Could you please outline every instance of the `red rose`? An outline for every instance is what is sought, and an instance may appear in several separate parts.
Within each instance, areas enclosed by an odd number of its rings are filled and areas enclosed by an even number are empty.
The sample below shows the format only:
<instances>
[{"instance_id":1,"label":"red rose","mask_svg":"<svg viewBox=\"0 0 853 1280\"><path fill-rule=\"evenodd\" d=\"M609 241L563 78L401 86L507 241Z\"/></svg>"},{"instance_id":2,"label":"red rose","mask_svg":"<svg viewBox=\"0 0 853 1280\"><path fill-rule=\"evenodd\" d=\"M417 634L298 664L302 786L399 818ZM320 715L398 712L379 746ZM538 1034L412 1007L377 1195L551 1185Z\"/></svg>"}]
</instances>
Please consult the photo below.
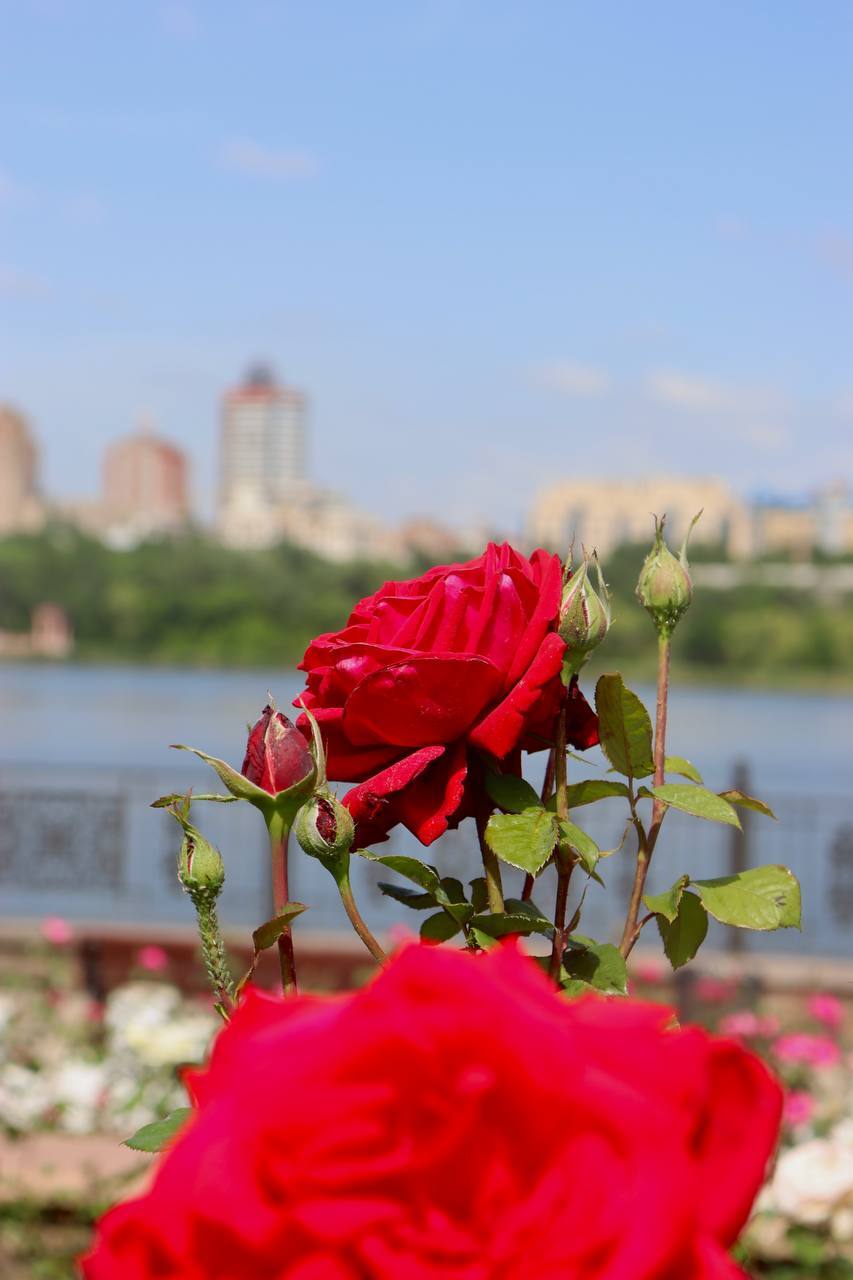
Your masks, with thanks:
<instances>
[{"instance_id":1,"label":"red rose","mask_svg":"<svg viewBox=\"0 0 853 1280\"><path fill-rule=\"evenodd\" d=\"M322 635L310 645L300 666L309 673L304 700L319 722L327 747L330 778L360 783L344 799L358 825L362 844L381 839L399 822L428 845L473 810L477 787L475 758L480 753L515 769L520 748L535 750L551 744L563 689L560 674L566 644L555 631L561 603L562 579L560 558L538 549L529 560L507 545L490 544L482 556L467 563L436 567L418 579L388 583L357 605L343 631ZM570 690L568 731L571 744L583 748L598 742L597 720L575 685Z\"/></svg>"},{"instance_id":2,"label":"red rose","mask_svg":"<svg viewBox=\"0 0 853 1280\"><path fill-rule=\"evenodd\" d=\"M290 720L279 711L268 705L250 732L241 773L252 783L273 795L289 789L305 779L314 769L314 762L304 737Z\"/></svg>"},{"instance_id":3,"label":"red rose","mask_svg":"<svg viewBox=\"0 0 853 1280\"><path fill-rule=\"evenodd\" d=\"M215 1045L210 1066L191 1080L197 1113L161 1163L148 1193L108 1213L82 1269L87 1280L516 1280L729 1280L742 1274L725 1255L746 1220L777 1136L782 1092L759 1061L735 1043L713 1039L700 1029L665 1030L670 1013L659 1005L592 998L572 1002L557 994L533 962L510 947L477 956L447 948L411 947L367 987L348 997L280 999L250 990Z\"/></svg>"}]
</instances>

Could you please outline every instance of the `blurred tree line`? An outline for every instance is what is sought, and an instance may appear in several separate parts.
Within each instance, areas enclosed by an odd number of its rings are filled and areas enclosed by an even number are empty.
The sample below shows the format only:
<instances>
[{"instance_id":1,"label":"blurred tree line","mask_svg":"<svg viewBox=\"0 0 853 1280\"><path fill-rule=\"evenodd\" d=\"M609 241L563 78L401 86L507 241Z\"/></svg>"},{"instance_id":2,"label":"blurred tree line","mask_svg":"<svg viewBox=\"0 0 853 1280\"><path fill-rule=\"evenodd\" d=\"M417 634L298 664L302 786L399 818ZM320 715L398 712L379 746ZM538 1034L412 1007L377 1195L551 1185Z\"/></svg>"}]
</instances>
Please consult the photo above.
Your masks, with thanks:
<instances>
[{"instance_id":1,"label":"blurred tree line","mask_svg":"<svg viewBox=\"0 0 853 1280\"><path fill-rule=\"evenodd\" d=\"M78 659L226 666L267 666L294 664L315 634L342 627L355 602L389 578L402 576L399 566L362 561L337 565L287 543L262 551L235 551L199 535L144 543L131 550L114 550L72 528L56 525L39 534L0 539L0 629L27 631L34 606L46 600L62 605L73 622ZM853 598L827 597L792 589L749 586L725 590L698 589L678 631L674 652L679 670L729 680L754 679L785 683L810 678L853 677ZM613 592L614 626L596 657L595 669L620 668L640 676L653 672L655 649L651 624L632 594L647 546L624 546L607 559L604 568ZM690 561L726 559L721 549L697 546ZM407 573L418 574L429 564L414 561Z\"/></svg>"}]
</instances>

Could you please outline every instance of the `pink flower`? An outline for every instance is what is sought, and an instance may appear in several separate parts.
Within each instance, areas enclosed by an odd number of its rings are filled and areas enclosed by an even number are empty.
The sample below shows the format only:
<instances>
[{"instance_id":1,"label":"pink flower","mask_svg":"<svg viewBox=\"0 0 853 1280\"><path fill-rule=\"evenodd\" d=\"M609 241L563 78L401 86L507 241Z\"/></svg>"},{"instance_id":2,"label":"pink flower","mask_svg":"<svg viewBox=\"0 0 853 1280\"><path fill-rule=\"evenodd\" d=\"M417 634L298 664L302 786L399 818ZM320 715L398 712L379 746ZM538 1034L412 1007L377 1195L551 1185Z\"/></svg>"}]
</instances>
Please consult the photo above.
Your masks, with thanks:
<instances>
[{"instance_id":1,"label":"pink flower","mask_svg":"<svg viewBox=\"0 0 853 1280\"><path fill-rule=\"evenodd\" d=\"M653 959L649 959L637 963L633 966L632 975L638 984L658 984L664 981L666 974L664 966Z\"/></svg>"},{"instance_id":2,"label":"pink flower","mask_svg":"<svg viewBox=\"0 0 853 1280\"><path fill-rule=\"evenodd\" d=\"M833 1030L837 1030L842 1026L844 1019L844 1005L837 997L827 993L816 993L808 1000L808 1011L813 1018Z\"/></svg>"},{"instance_id":3,"label":"pink flower","mask_svg":"<svg viewBox=\"0 0 853 1280\"><path fill-rule=\"evenodd\" d=\"M712 977L704 977L698 979L696 983L696 994L699 1001L710 1004L724 1003L732 998L737 988L736 980L723 980Z\"/></svg>"},{"instance_id":4,"label":"pink flower","mask_svg":"<svg viewBox=\"0 0 853 1280\"><path fill-rule=\"evenodd\" d=\"M44 919L41 924L41 934L46 941L57 947L67 945L72 941L74 936L72 928L68 921L61 917L52 916Z\"/></svg>"},{"instance_id":5,"label":"pink flower","mask_svg":"<svg viewBox=\"0 0 853 1280\"><path fill-rule=\"evenodd\" d=\"M790 1033L780 1037L773 1045L773 1052L779 1061L791 1064L805 1064L816 1068L834 1066L839 1062L841 1054L838 1044L828 1037L804 1033Z\"/></svg>"},{"instance_id":6,"label":"pink flower","mask_svg":"<svg viewBox=\"0 0 853 1280\"><path fill-rule=\"evenodd\" d=\"M169 967L169 956L165 949L157 945L146 945L138 949L135 959L138 966L152 973L162 972Z\"/></svg>"},{"instance_id":7,"label":"pink flower","mask_svg":"<svg viewBox=\"0 0 853 1280\"><path fill-rule=\"evenodd\" d=\"M747 1010L740 1010L724 1016L719 1022L719 1032L723 1035L735 1038L746 1038L761 1035L761 1021L754 1012Z\"/></svg>"},{"instance_id":8,"label":"pink flower","mask_svg":"<svg viewBox=\"0 0 853 1280\"><path fill-rule=\"evenodd\" d=\"M811 1122L815 1108L815 1102L811 1095L805 1090L791 1090L786 1093L784 1104L784 1121L790 1127L795 1128L807 1125Z\"/></svg>"}]
</instances>

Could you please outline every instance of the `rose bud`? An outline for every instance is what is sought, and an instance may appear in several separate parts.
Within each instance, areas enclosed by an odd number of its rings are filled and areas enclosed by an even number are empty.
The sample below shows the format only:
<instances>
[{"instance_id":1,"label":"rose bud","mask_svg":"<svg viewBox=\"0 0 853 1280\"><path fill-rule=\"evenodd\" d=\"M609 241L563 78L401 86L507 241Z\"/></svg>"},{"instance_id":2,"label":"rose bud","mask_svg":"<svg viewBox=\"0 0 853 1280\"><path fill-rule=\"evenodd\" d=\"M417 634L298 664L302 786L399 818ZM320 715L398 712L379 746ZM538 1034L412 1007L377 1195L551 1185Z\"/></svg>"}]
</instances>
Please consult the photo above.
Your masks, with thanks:
<instances>
[{"instance_id":1,"label":"rose bud","mask_svg":"<svg viewBox=\"0 0 853 1280\"><path fill-rule=\"evenodd\" d=\"M348 810L327 790L314 795L300 810L295 822L294 829L299 844L306 853L322 859L339 858L348 854L353 844L355 831L353 820Z\"/></svg>"},{"instance_id":2,"label":"rose bud","mask_svg":"<svg viewBox=\"0 0 853 1280\"><path fill-rule=\"evenodd\" d=\"M245 778L272 795L288 790L314 772L314 761L304 736L284 714L267 705L250 733L241 772Z\"/></svg>"},{"instance_id":3,"label":"rose bud","mask_svg":"<svg viewBox=\"0 0 853 1280\"><path fill-rule=\"evenodd\" d=\"M180 819L184 832L184 836L178 858L178 876L181 883L193 899L202 896L212 901L217 897L224 883L225 871L221 855L217 849L207 841L195 827Z\"/></svg>"},{"instance_id":4,"label":"rose bud","mask_svg":"<svg viewBox=\"0 0 853 1280\"><path fill-rule=\"evenodd\" d=\"M691 602L693 589L687 559L687 545L691 530L701 515L701 511L692 521L679 556L675 556L669 549L664 538L665 515L659 520L655 516L655 541L642 567L636 590L637 597L652 618L660 637L668 638Z\"/></svg>"},{"instance_id":5,"label":"rose bud","mask_svg":"<svg viewBox=\"0 0 853 1280\"><path fill-rule=\"evenodd\" d=\"M589 578L590 557L585 555L580 569L570 577L564 586L558 626L558 633L567 644L566 666L569 677L576 674L594 648L605 638L611 623L611 613L609 605L609 594L597 557L595 557L600 595L595 591Z\"/></svg>"}]
</instances>

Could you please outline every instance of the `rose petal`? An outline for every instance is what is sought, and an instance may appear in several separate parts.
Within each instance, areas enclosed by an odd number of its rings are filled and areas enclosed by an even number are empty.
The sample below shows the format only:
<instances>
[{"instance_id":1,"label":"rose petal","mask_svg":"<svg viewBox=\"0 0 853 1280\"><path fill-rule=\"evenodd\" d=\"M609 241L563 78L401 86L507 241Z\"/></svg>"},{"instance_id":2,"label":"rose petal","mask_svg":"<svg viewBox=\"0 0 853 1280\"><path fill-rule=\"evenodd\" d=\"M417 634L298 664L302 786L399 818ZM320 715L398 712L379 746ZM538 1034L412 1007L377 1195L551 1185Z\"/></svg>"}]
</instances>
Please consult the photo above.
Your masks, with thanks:
<instances>
[{"instance_id":1,"label":"rose petal","mask_svg":"<svg viewBox=\"0 0 853 1280\"><path fill-rule=\"evenodd\" d=\"M492 664L481 658L456 655L436 656L427 655L397 663L367 676L350 695L344 711L344 725L348 738L356 745L390 744L409 747L449 742L461 736L500 691L501 677Z\"/></svg>"},{"instance_id":2,"label":"rose petal","mask_svg":"<svg viewBox=\"0 0 853 1280\"><path fill-rule=\"evenodd\" d=\"M389 829L397 820L392 806L397 793L414 781L430 764L444 754L445 746L433 745L416 751L369 778L348 792L343 801L349 810L357 826L357 844L367 844L376 839L384 839Z\"/></svg>"},{"instance_id":3,"label":"rose petal","mask_svg":"<svg viewBox=\"0 0 853 1280\"><path fill-rule=\"evenodd\" d=\"M562 639L555 633L550 633L545 639L531 665L504 700L479 723L469 736L471 744L488 752L496 758L501 759L516 746L524 731L527 717L535 707L545 685L560 672L565 645Z\"/></svg>"}]
</instances>

